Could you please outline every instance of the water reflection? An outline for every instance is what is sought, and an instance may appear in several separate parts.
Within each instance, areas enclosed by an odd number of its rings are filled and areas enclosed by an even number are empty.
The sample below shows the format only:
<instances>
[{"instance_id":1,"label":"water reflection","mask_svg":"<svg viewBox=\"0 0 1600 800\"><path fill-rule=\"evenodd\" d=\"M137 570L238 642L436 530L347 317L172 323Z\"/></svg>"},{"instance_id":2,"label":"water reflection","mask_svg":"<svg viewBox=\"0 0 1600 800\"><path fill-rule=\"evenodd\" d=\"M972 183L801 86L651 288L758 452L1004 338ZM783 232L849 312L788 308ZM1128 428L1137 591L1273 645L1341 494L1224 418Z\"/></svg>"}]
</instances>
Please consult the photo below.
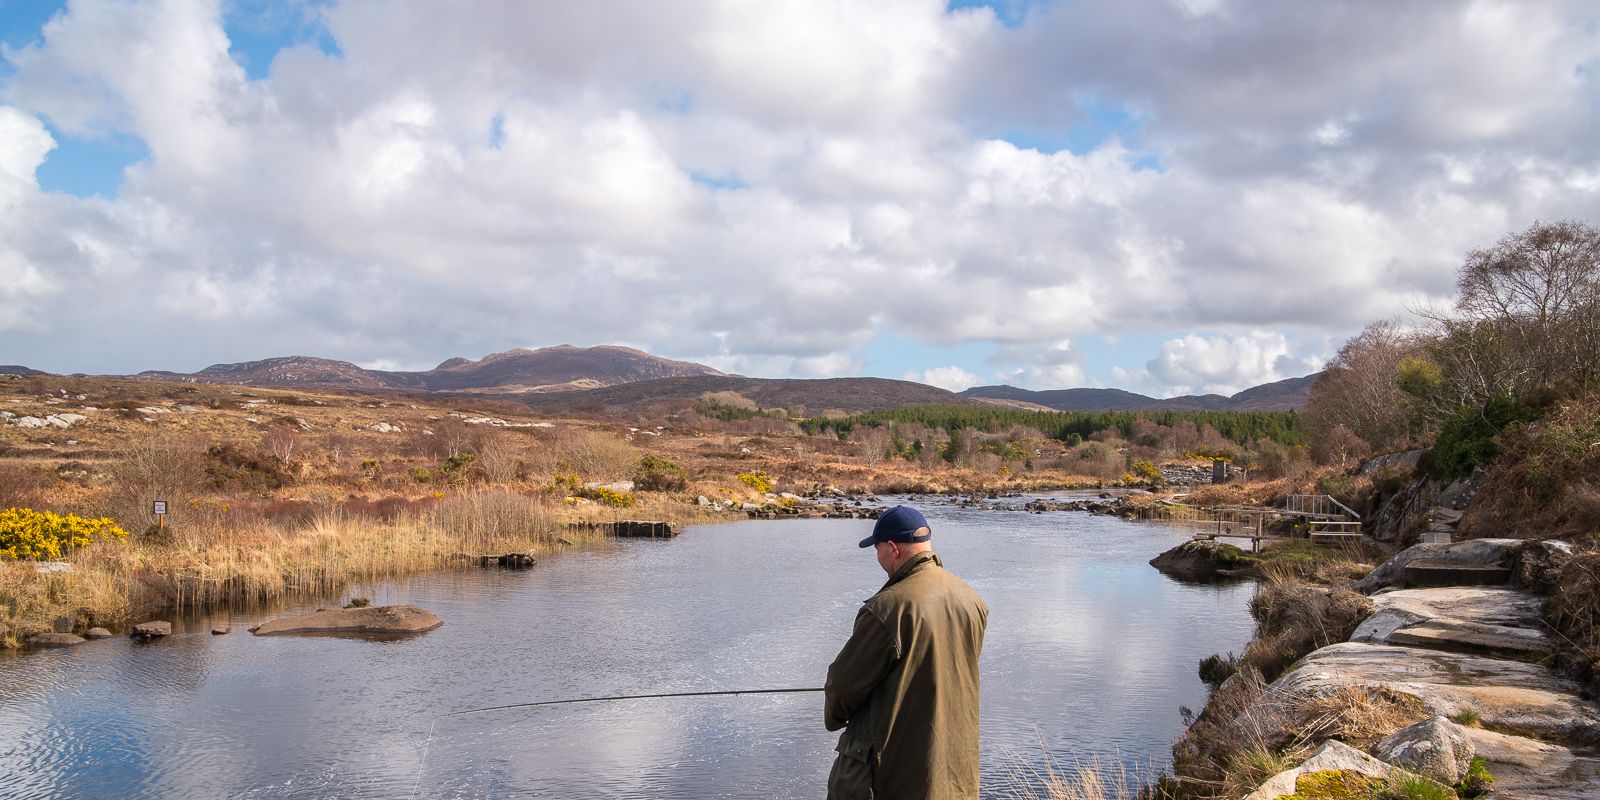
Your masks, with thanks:
<instances>
[{"instance_id":1,"label":"water reflection","mask_svg":"<svg viewBox=\"0 0 1600 800\"><path fill-rule=\"evenodd\" d=\"M677 540L623 542L612 553L565 556L526 572L470 571L442 573L360 590L380 603L411 602L435 611L447 624L419 638L392 642L248 636L249 615L203 621L148 647L117 638L69 650L0 658L0 797L100 796L394 797L412 793L433 797L798 797L818 794L832 758L833 736L821 730L820 695L672 699L506 711L432 720L440 712L528 701L597 695L819 685L858 607L884 580L871 556L853 547L866 522L818 519L693 527ZM1160 528L1081 514L1031 514L937 507L929 509L938 551L987 600L992 612L983 661L983 755L987 793L999 790L1023 762L1051 757L1060 765L1099 755L1123 763L1164 765L1181 726L1176 708L1205 700L1194 665L1209 652L1238 650L1249 636L1248 587L1187 586L1164 578L1144 562L1183 537ZM209 636L212 621L232 624L235 634ZM308 611L336 597L303 603Z\"/></svg>"}]
</instances>

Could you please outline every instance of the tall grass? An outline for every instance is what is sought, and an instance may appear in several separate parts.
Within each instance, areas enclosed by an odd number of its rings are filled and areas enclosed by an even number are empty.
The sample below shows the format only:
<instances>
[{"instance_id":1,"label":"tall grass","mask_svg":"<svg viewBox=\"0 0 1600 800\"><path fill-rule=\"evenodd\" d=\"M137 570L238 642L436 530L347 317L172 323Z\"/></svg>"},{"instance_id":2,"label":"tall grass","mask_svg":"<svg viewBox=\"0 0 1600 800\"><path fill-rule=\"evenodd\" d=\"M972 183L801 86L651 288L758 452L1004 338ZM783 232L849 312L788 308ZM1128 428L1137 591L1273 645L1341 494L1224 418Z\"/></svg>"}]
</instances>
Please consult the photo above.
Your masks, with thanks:
<instances>
[{"instance_id":1,"label":"tall grass","mask_svg":"<svg viewBox=\"0 0 1600 800\"><path fill-rule=\"evenodd\" d=\"M18 637L49 629L56 616L71 615L110 627L126 626L133 616L168 609L190 611L221 607L247 607L293 596L332 593L351 583L375 581L444 567L464 554L519 552L541 557L563 549L594 546L603 536L587 529L565 529L549 501L502 490L485 490L454 497L389 520L326 505L304 521L249 517L239 525L214 524L176 528L166 541L96 544L69 555L72 572L41 574L28 562L0 563L0 618Z\"/></svg>"}]
</instances>

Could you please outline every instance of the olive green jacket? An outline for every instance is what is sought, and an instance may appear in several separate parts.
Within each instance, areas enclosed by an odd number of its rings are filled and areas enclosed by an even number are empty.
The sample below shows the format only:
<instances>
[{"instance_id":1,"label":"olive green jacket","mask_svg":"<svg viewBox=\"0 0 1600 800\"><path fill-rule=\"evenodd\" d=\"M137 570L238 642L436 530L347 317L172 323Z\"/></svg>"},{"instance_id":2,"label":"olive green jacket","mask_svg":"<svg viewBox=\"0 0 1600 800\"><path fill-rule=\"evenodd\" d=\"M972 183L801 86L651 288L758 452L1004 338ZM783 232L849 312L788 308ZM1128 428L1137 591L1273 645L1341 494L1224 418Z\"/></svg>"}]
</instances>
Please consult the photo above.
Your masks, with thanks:
<instances>
[{"instance_id":1,"label":"olive green jacket","mask_svg":"<svg viewBox=\"0 0 1600 800\"><path fill-rule=\"evenodd\" d=\"M829 783L829 800L924 798L935 800L979 798L979 660L988 613L986 605L969 586L944 569L932 552L913 555L858 612L852 635L828 670L825 694L825 725L829 731L843 729Z\"/></svg>"}]
</instances>

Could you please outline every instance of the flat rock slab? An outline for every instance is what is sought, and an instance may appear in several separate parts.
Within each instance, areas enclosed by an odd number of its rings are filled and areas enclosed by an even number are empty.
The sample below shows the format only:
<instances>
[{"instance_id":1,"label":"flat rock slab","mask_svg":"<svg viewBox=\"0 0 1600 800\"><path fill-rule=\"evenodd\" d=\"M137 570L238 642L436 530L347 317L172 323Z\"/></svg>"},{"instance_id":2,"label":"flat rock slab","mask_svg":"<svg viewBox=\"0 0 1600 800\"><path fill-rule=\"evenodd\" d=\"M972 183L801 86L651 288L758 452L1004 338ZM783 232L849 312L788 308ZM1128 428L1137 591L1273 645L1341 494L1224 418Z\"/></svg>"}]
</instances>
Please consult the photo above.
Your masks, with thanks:
<instances>
[{"instance_id":1,"label":"flat rock slab","mask_svg":"<svg viewBox=\"0 0 1600 800\"><path fill-rule=\"evenodd\" d=\"M1372 602L1380 608L1394 608L1407 611L1426 618L1447 619L1483 624L1535 628L1539 627L1544 598L1539 595L1502 588L1474 587L1437 587L1431 588L1396 590L1371 596Z\"/></svg>"},{"instance_id":2,"label":"flat rock slab","mask_svg":"<svg viewBox=\"0 0 1600 800\"><path fill-rule=\"evenodd\" d=\"M1417 697L1429 713L1452 717L1468 709L1478 713L1486 726L1534 734L1540 737L1600 745L1600 707L1580 698L1578 685L1537 664L1419 648L1349 641L1322 648L1303 658L1296 668L1273 683L1273 691L1320 693L1346 686L1368 688L1384 687Z\"/></svg>"},{"instance_id":3,"label":"flat rock slab","mask_svg":"<svg viewBox=\"0 0 1600 800\"><path fill-rule=\"evenodd\" d=\"M1378 594L1370 598L1380 609L1359 625L1350 641L1404 645L1499 657L1537 659L1554 649L1547 634L1538 623L1544 599L1536 595L1507 589L1472 587L1442 587L1391 591Z\"/></svg>"},{"instance_id":4,"label":"flat rock slab","mask_svg":"<svg viewBox=\"0 0 1600 800\"><path fill-rule=\"evenodd\" d=\"M1477 755L1483 758L1496 778L1495 788L1497 797L1504 790L1562 787L1571 785L1578 776L1574 768L1578 759L1571 750L1560 745L1474 728L1463 728L1463 734L1472 744Z\"/></svg>"},{"instance_id":5,"label":"flat rock slab","mask_svg":"<svg viewBox=\"0 0 1600 800\"><path fill-rule=\"evenodd\" d=\"M275 620L250 629L257 636L278 635L305 635L336 634L366 636L405 636L419 634L441 626L443 622L432 613L411 605L396 605L376 607L341 609L325 609L314 613Z\"/></svg>"},{"instance_id":6,"label":"flat rock slab","mask_svg":"<svg viewBox=\"0 0 1600 800\"><path fill-rule=\"evenodd\" d=\"M30 637L25 642L29 647L38 648L60 648L76 646L85 643L86 639L70 633L49 632L37 634Z\"/></svg>"},{"instance_id":7,"label":"flat rock slab","mask_svg":"<svg viewBox=\"0 0 1600 800\"><path fill-rule=\"evenodd\" d=\"M1391 644L1430 648L1462 653L1517 658L1537 659L1549 654L1552 648L1547 635L1539 630L1449 622L1442 620L1431 620L1394 631L1385 641Z\"/></svg>"},{"instance_id":8,"label":"flat rock slab","mask_svg":"<svg viewBox=\"0 0 1600 800\"><path fill-rule=\"evenodd\" d=\"M170 622L162 621L150 621L135 625L131 631L130 636L137 639L149 639L165 637L172 633L172 627Z\"/></svg>"}]
</instances>

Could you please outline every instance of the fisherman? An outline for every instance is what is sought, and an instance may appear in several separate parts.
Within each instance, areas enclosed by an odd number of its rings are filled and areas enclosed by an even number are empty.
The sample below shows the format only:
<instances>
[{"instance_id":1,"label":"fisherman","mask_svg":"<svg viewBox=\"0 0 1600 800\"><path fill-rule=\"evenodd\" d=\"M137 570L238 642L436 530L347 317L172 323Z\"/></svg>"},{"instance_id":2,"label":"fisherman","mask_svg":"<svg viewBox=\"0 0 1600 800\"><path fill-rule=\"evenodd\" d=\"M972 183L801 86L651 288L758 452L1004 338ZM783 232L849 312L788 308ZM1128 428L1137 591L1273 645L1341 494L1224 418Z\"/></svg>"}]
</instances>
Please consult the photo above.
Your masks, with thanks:
<instances>
[{"instance_id":1,"label":"fisherman","mask_svg":"<svg viewBox=\"0 0 1600 800\"><path fill-rule=\"evenodd\" d=\"M875 547L877 561L890 579L858 612L852 634L829 668L825 688L825 726L830 732L843 728L828 785L828 800L977 799L979 795L979 660L988 613L986 605L968 585L944 569L930 542L932 533L923 514L909 506L897 506L883 513L859 548Z\"/></svg>"}]
</instances>

